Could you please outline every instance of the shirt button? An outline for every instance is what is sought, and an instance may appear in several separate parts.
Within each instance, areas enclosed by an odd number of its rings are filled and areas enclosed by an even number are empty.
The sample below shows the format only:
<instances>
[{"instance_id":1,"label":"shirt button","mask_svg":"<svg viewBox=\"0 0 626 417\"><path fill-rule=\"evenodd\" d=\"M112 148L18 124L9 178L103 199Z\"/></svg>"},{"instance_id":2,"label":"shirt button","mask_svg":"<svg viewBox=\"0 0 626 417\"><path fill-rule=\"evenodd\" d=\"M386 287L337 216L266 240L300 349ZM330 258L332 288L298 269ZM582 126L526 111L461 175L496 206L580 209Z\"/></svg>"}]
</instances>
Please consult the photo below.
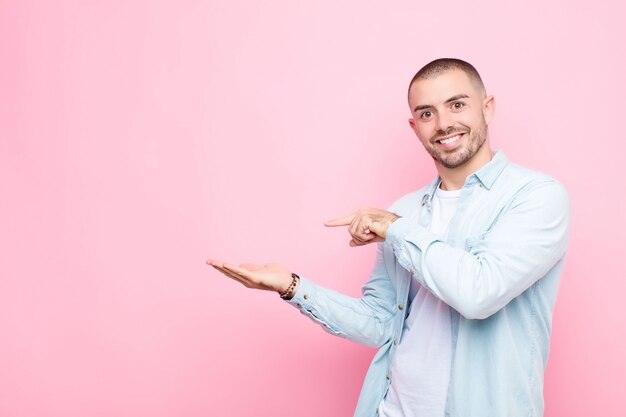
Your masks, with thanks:
<instances>
[{"instance_id":1,"label":"shirt button","mask_svg":"<svg viewBox=\"0 0 626 417\"><path fill-rule=\"evenodd\" d=\"M304 299L307 300L309 299L309 294L307 293L306 292L303 296Z\"/></svg>"},{"instance_id":2,"label":"shirt button","mask_svg":"<svg viewBox=\"0 0 626 417\"><path fill-rule=\"evenodd\" d=\"M403 304L398 304L398 306L397 306L399 310L403 310L404 307Z\"/></svg>"},{"instance_id":3,"label":"shirt button","mask_svg":"<svg viewBox=\"0 0 626 417\"><path fill-rule=\"evenodd\" d=\"M396 339L394 339L393 344L396 345L398 344L398 340Z\"/></svg>"},{"instance_id":4,"label":"shirt button","mask_svg":"<svg viewBox=\"0 0 626 417\"><path fill-rule=\"evenodd\" d=\"M480 188L484 188L484 186L482 183L480 184L479 185Z\"/></svg>"}]
</instances>

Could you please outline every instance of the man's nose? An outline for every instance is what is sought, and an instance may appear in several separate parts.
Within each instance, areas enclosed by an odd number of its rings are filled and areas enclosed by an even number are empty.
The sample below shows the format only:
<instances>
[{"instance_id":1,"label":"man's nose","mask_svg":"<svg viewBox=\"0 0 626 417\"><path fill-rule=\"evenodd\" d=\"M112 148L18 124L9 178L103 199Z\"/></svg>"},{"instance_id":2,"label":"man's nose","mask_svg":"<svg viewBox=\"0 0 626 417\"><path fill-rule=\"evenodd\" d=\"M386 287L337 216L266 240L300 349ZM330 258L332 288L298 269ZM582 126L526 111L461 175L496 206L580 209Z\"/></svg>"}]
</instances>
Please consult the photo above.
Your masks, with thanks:
<instances>
[{"instance_id":1,"label":"man's nose","mask_svg":"<svg viewBox=\"0 0 626 417\"><path fill-rule=\"evenodd\" d=\"M437 116L437 129L443 132L446 132L451 128L453 127L454 123L451 117L445 112L439 112Z\"/></svg>"}]
</instances>

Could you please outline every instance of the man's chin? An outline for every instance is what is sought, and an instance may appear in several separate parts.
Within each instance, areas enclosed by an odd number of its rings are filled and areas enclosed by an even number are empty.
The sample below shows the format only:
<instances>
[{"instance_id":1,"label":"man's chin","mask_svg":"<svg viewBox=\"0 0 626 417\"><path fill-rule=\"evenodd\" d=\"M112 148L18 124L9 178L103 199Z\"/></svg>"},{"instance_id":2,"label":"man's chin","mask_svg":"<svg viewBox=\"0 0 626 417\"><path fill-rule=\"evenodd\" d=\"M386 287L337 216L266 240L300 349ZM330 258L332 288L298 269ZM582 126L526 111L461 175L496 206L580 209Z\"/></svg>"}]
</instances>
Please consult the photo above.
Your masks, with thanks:
<instances>
[{"instance_id":1,"label":"man's chin","mask_svg":"<svg viewBox=\"0 0 626 417\"><path fill-rule=\"evenodd\" d=\"M438 156L434 158L439 164L448 169L452 169L460 167L464 165L468 162L470 158L465 155L460 155L455 158L445 158Z\"/></svg>"}]
</instances>

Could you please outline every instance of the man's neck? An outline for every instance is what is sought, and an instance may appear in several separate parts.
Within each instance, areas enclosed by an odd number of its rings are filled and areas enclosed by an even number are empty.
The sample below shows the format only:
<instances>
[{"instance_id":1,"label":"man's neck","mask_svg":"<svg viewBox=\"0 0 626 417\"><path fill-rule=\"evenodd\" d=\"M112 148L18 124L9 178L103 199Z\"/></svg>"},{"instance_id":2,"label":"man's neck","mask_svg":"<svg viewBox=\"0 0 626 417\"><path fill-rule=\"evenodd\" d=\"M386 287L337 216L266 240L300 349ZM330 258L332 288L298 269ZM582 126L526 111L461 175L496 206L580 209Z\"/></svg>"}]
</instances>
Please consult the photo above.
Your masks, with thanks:
<instances>
[{"instance_id":1,"label":"man's neck","mask_svg":"<svg viewBox=\"0 0 626 417\"><path fill-rule=\"evenodd\" d=\"M471 159L461 166L454 168L447 168L437 161L434 161L441 180L440 188L444 190L457 190L462 188L465 183L467 177L477 171L491 161L493 157L493 152L486 142L481 148Z\"/></svg>"}]
</instances>

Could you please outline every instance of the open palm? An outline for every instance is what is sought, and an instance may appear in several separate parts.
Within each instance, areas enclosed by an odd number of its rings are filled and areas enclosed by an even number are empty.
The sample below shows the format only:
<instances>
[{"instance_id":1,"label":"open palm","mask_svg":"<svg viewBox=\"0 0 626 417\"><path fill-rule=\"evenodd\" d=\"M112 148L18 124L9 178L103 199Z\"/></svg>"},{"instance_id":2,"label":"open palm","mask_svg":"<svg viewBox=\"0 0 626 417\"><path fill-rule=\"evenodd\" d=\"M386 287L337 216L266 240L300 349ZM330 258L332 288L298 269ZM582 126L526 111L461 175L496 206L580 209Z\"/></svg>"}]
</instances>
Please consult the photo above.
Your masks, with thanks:
<instances>
[{"instance_id":1,"label":"open palm","mask_svg":"<svg viewBox=\"0 0 626 417\"><path fill-rule=\"evenodd\" d=\"M246 263L237 266L212 259L208 259L206 263L218 270L225 275L241 283L248 288L260 289L264 290L282 292L288 288L292 280L291 274L286 268L279 264L272 263L261 265Z\"/></svg>"}]
</instances>

